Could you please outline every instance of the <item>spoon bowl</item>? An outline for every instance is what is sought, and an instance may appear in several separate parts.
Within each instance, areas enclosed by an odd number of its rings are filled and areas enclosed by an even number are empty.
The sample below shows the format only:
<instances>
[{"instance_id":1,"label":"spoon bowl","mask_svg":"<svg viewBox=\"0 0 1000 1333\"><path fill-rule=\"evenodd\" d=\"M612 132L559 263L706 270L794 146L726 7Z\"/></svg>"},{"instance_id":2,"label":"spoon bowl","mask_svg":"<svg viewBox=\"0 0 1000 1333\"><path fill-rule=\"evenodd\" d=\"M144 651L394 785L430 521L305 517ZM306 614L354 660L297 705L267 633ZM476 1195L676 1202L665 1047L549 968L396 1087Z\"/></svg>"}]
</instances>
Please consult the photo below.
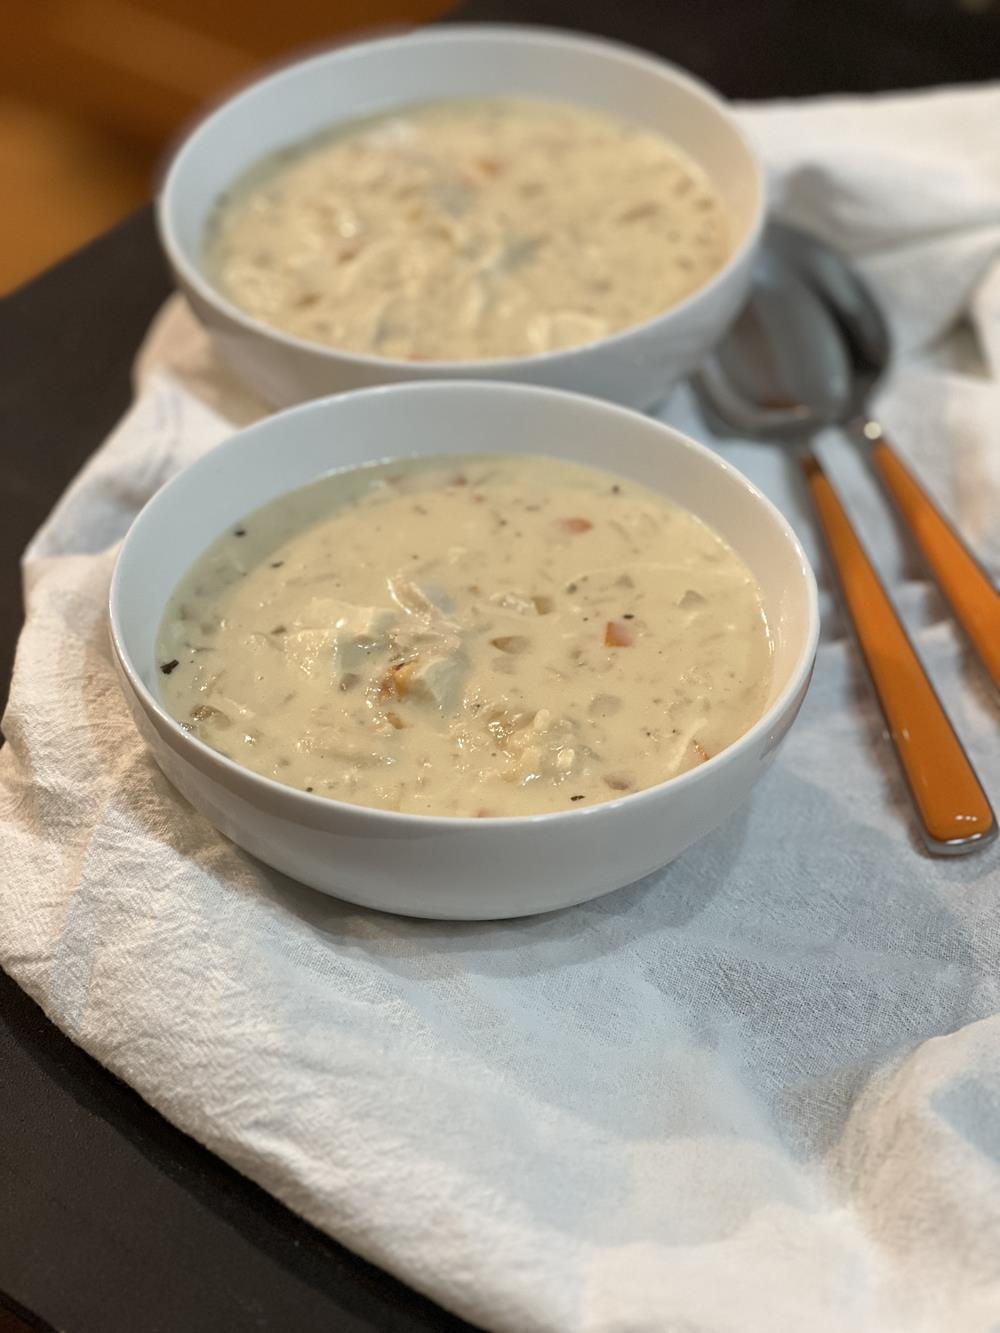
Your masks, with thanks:
<instances>
[{"instance_id":1,"label":"spoon bowl","mask_svg":"<svg viewBox=\"0 0 1000 1333\"><path fill-rule=\"evenodd\" d=\"M827 426L847 421L857 414L863 401L848 348L828 307L785 261L781 253L765 245L755 265L752 296L728 333L701 369L695 385L709 409L727 425L745 435L794 443L806 441Z\"/></svg>"},{"instance_id":2,"label":"spoon bowl","mask_svg":"<svg viewBox=\"0 0 1000 1333\"><path fill-rule=\"evenodd\" d=\"M892 347L888 324L872 291L858 270L841 254L809 233L775 221L768 227L768 247L814 289L836 321L852 359L859 392L871 393L891 363Z\"/></svg>"}]
</instances>

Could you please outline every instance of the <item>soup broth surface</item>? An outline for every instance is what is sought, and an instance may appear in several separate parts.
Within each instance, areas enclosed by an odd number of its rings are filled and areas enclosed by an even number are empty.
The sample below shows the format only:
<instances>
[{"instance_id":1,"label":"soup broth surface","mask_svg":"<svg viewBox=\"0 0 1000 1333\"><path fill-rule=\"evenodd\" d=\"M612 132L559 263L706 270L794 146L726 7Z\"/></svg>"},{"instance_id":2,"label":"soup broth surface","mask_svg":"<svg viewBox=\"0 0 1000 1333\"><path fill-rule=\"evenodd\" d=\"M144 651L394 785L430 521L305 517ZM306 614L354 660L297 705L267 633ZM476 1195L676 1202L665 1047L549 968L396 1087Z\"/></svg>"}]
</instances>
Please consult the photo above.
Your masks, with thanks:
<instances>
[{"instance_id":1,"label":"soup broth surface","mask_svg":"<svg viewBox=\"0 0 1000 1333\"><path fill-rule=\"evenodd\" d=\"M583 106L521 98L450 100L411 107L361 123L345 125L265 160L240 179L216 209L206 237L206 269L223 294L258 320L308 340L359 353L414 360L469 360L531 355L583 344L650 319L695 291L723 266L731 248L725 208L707 176L680 148L659 134Z\"/></svg>"},{"instance_id":2,"label":"soup broth surface","mask_svg":"<svg viewBox=\"0 0 1000 1333\"><path fill-rule=\"evenodd\" d=\"M396 462L332 474L269 503L221 535L184 576L165 612L158 641L160 695L171 714L211 746L260 774L307 791L357 804L433 815L504 816L555 811L615 799L697 766L742 735L764 711L771 674L771 644L754 577L739 556L700 519L652 490L604 471L537 456L475 455Z\"/></svg>"}]
</instances>

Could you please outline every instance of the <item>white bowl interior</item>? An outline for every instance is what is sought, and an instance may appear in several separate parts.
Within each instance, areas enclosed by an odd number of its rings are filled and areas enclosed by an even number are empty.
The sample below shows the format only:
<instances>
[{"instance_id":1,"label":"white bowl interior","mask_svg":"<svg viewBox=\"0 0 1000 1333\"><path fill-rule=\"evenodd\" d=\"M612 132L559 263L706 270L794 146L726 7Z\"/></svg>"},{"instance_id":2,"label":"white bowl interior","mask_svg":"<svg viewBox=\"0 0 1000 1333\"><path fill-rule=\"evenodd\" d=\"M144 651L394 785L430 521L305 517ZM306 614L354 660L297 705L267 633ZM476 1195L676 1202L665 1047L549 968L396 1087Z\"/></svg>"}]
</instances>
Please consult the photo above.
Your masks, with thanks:
<instances>
[{"instance_id":1,"label":"white bowl interior","mask_svg":"<svg viewBox=\"0 0 1000 1333\"><path fill-rule=\"evenodd\" d=\"M181 258L197 272L201 270L204 228L219 195L247 168L275 150L298 142L336 122L381 112L403 104L453 97L507 93L574 101L597 107L660 132L674 140L705 169L728 206L733 223L733 252L748 240L759 217L761 186L758 170L745 141L716 98L688 76L659 61L615 44L539 29L455 25L326 53L282 70L229 101L197 128L173 162L165 182L161 207L166 230Z\"/></svg>"},{"instance_id":2,"label":"white bowl interior","mask_svg":"<svg viewBox=\"0 0 1000 1333\"><path fill-rule=\"evenodd\" d=\"M321 400L265 420L218 447L178 476L152 499L132 526L117 568L112 593L112 622L124 653L152 698L158 699L155 642L165 604L190 564L224 529L273 498L335 469L404 456L476 452L529 453L569 458L604 468L659 490L704 519L744 557L757 578L776 645L770 706L795 678L811 648L816 619L814 581L802 551L784 518L742 475L704 447L648 417L580 396L523 385L439 382L416 385L396 385Z\"/></svg>"}]
</instances>

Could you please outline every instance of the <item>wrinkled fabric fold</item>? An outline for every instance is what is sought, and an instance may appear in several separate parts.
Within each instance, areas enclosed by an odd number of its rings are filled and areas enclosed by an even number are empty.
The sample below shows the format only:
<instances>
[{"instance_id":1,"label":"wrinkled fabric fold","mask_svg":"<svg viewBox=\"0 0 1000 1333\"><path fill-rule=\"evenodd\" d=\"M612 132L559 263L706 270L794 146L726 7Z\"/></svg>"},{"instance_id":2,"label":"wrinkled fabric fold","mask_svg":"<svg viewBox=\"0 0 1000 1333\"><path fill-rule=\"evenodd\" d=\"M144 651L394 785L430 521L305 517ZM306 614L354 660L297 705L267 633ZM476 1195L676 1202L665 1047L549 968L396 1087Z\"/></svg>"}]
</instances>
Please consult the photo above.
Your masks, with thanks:
<instances>
[{"instance_id":1,"label":"wrinkled fabric fold","mask_svg":"<svg viewBox=\"0 0 1000 1333\"><path fill-rule=\"evenodd\" d=\"M168 786L134 733L110 663L105 604L117 546L142 503L172 475L262 408L219 367L187 309L173 300L139 356L136 405L62 498L24 557L27 608L0 757L0 961L58 1025L171 1120L326 1232L480 1326L511 1333L686 1329L690 1333L987 1332L1000 1310L1000 850L957 861L930 861L915 840L907 799L854 651L824 586L824 638L804 712L749 804L670 867L597 902L529 921L456 925L396 919L358 910L292 883L226 842ZM1000 159L995 152L1000 87L750 108L744 120L767 162L776 206L858 256L887 304L903 355L879 405L894 438L993 571L1000 569ZM832 433L820 445L994 800L1000 803L1000 729L996 704L857 455ZM781 449L713 438L684 390L670 401L665 418L718 447L783 507L815 556L817 542Z\"/></svg>"}]
</instances>

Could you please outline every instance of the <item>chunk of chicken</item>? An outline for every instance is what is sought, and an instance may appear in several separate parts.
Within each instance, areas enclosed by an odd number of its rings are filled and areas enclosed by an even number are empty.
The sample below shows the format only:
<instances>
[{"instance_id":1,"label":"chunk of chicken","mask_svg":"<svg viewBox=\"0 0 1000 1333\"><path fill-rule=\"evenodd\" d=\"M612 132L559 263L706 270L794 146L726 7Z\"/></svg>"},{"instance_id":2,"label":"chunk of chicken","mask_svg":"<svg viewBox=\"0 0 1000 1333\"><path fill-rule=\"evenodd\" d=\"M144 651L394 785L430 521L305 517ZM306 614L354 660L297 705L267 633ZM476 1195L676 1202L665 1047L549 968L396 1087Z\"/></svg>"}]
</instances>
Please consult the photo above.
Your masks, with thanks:
<instances>
[{"instance_id":1,"label":"chunk of chicken","mask_svg":"<svg viewBox=\"0 0 1000 1333\"><path fill-rule=\"evenodd\" d=\"M406 664L396 672L397 683L396 692L402 697L429 701L445 713L453 713L459 704L468 660L460 650L444 655L436 654L423 658L418 658Z\"/></svg>"},{"instance_id":2,"label":"chunk of chicken","mask_svg":"<svg viewBox=\"0 0 1000 1333\"><path fill-rule=\"evenodd\" d=\"M378 650L387 648L389 634L398 619L398 613L389 608L358 605L333 598L316 598L283 638L285 651L307 675L314 675L318 670L334 676L358 670L369 656Z\"/></svg>"}]
</instances>

